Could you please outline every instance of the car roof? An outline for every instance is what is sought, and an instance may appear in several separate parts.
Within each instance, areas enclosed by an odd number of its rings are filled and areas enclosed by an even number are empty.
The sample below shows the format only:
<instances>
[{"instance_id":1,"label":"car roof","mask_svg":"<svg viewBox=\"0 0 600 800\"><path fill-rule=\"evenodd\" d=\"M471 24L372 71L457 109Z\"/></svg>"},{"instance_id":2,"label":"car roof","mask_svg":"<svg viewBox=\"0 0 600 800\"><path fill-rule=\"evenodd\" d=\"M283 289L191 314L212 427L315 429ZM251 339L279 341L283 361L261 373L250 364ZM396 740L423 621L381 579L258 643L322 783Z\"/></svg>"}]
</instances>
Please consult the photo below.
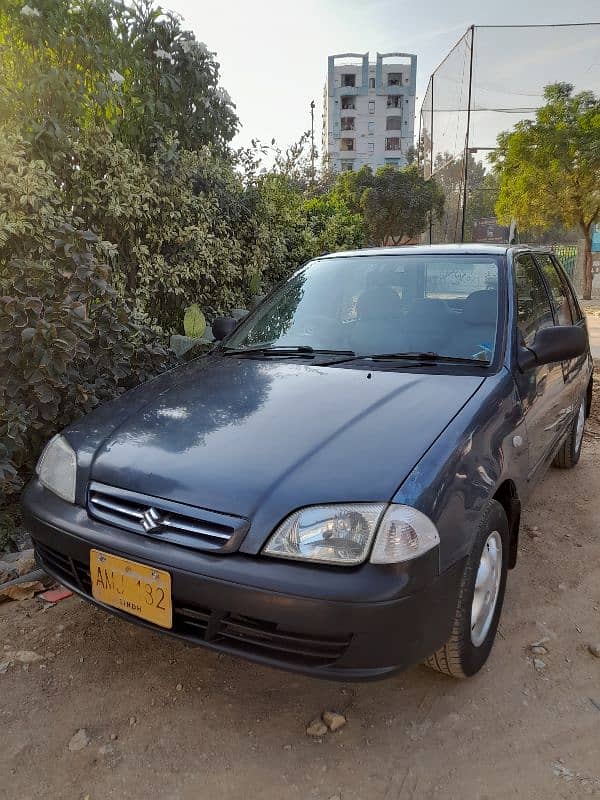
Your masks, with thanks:
<instances>
[{"instance_id":1,"label":"car roof","mask_svg":"<svg viewBox=\"0 0 600 800\"><path fill-rule=\"evenodd\" d=\"M333 258L357 256L398 255L427 255L431 254L448 255L470 254L481 255L505 255L508 251L525 252L551 252L550 248L540 247L533 247L529 245L494 245L483 243L479 244L451 244L429 245L409 245L394 247L379 247L329 253L324 254L317 258Z\"/></svg>"}]
</instances>

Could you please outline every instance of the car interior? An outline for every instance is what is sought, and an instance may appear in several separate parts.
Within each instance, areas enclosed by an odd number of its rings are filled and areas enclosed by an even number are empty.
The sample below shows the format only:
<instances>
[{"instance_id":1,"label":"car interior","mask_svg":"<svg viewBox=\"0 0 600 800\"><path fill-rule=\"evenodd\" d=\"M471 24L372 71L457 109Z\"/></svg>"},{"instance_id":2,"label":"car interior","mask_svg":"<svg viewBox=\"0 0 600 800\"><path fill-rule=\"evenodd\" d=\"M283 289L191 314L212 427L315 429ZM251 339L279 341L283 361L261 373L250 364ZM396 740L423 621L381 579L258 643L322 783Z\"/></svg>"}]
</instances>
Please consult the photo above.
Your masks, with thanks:
<instances>
[{"instance_id":1,"label":"car interior","mask_svg":"<svg viewBox=\"0 0 600 800\"><path fill-rule=\"evenodd\" d=\"M351 325L350 344L370 352L390 352L390 342L394 343L393 352L426 351L461 357L489 360L493 354L496 325L498 297L495 289L476 290L461 298L414 297L409 294L401 296L396 287L380 285L367 287L358 297L356 303L356 316Z\"/></svg>"}]
</instances>

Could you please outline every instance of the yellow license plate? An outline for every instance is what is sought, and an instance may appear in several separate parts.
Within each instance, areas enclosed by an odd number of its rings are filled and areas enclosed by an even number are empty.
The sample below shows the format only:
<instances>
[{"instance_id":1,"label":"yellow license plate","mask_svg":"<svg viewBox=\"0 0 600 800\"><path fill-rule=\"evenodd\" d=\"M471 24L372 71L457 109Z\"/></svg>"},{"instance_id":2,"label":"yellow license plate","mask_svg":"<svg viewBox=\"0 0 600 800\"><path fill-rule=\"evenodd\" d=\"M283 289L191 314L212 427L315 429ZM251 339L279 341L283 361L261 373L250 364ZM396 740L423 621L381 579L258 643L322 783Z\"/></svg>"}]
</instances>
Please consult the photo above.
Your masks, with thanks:
<instances>
[{"instance_id":1,"label":"yellow license plate","mask_svg":"<svg viewBox=\"0 0 600 800\"><path fill-rule=\"evenodd\" d=\"M90 552L90 568L93 596L96 600L166 628L172 628L171 576L168 572L93 549Z\"/></svg>"}]
</instances>

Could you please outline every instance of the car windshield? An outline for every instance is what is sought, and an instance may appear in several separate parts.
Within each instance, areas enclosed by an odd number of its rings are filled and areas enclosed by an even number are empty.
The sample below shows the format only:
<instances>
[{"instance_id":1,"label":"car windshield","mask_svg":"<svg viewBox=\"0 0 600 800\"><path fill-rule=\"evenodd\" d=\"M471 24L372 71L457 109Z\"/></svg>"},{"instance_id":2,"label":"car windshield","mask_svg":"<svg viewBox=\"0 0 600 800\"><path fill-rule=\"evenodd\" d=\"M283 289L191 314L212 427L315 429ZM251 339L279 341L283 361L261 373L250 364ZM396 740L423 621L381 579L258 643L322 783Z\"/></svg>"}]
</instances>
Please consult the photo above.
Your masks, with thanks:
<instances>
[{"instance_id":1,"label":"car windshield","mask_svg":"<svg viewBox=\"0 0 600 800\"><path fill-rule=\"evenodd\" d=\"M492 362L497 336L499 257L493 255L384 254L372 256L331 257L310 262L276 290L234 333L227 342L227 347L241 350L264 348L301 348L306 352L321 350L351 352L358 355L429 354L487 362Z\"/></svg>"}]
</instances>

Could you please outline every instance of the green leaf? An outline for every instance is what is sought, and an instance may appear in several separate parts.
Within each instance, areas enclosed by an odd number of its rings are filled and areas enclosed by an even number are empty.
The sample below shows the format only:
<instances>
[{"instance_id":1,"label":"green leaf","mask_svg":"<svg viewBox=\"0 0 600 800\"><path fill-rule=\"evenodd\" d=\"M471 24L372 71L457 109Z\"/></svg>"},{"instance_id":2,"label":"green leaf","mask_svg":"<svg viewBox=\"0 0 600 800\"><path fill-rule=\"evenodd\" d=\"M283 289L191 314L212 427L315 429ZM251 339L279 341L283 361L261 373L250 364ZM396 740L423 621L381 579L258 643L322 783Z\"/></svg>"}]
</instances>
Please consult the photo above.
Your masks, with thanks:
<instances>
[{"instance_id":1,"label":"green leaf","mask_svg":"<svg viewBox=\"0 0 600 800\"><path fill-rule=\"evenodd\" d=\"M186 309L184 317L184 329L185 335L194 338L198 338L203 336L206 329L206 321L203 313L197 304L193 304Z\"/></svg>"}]
</instances>

